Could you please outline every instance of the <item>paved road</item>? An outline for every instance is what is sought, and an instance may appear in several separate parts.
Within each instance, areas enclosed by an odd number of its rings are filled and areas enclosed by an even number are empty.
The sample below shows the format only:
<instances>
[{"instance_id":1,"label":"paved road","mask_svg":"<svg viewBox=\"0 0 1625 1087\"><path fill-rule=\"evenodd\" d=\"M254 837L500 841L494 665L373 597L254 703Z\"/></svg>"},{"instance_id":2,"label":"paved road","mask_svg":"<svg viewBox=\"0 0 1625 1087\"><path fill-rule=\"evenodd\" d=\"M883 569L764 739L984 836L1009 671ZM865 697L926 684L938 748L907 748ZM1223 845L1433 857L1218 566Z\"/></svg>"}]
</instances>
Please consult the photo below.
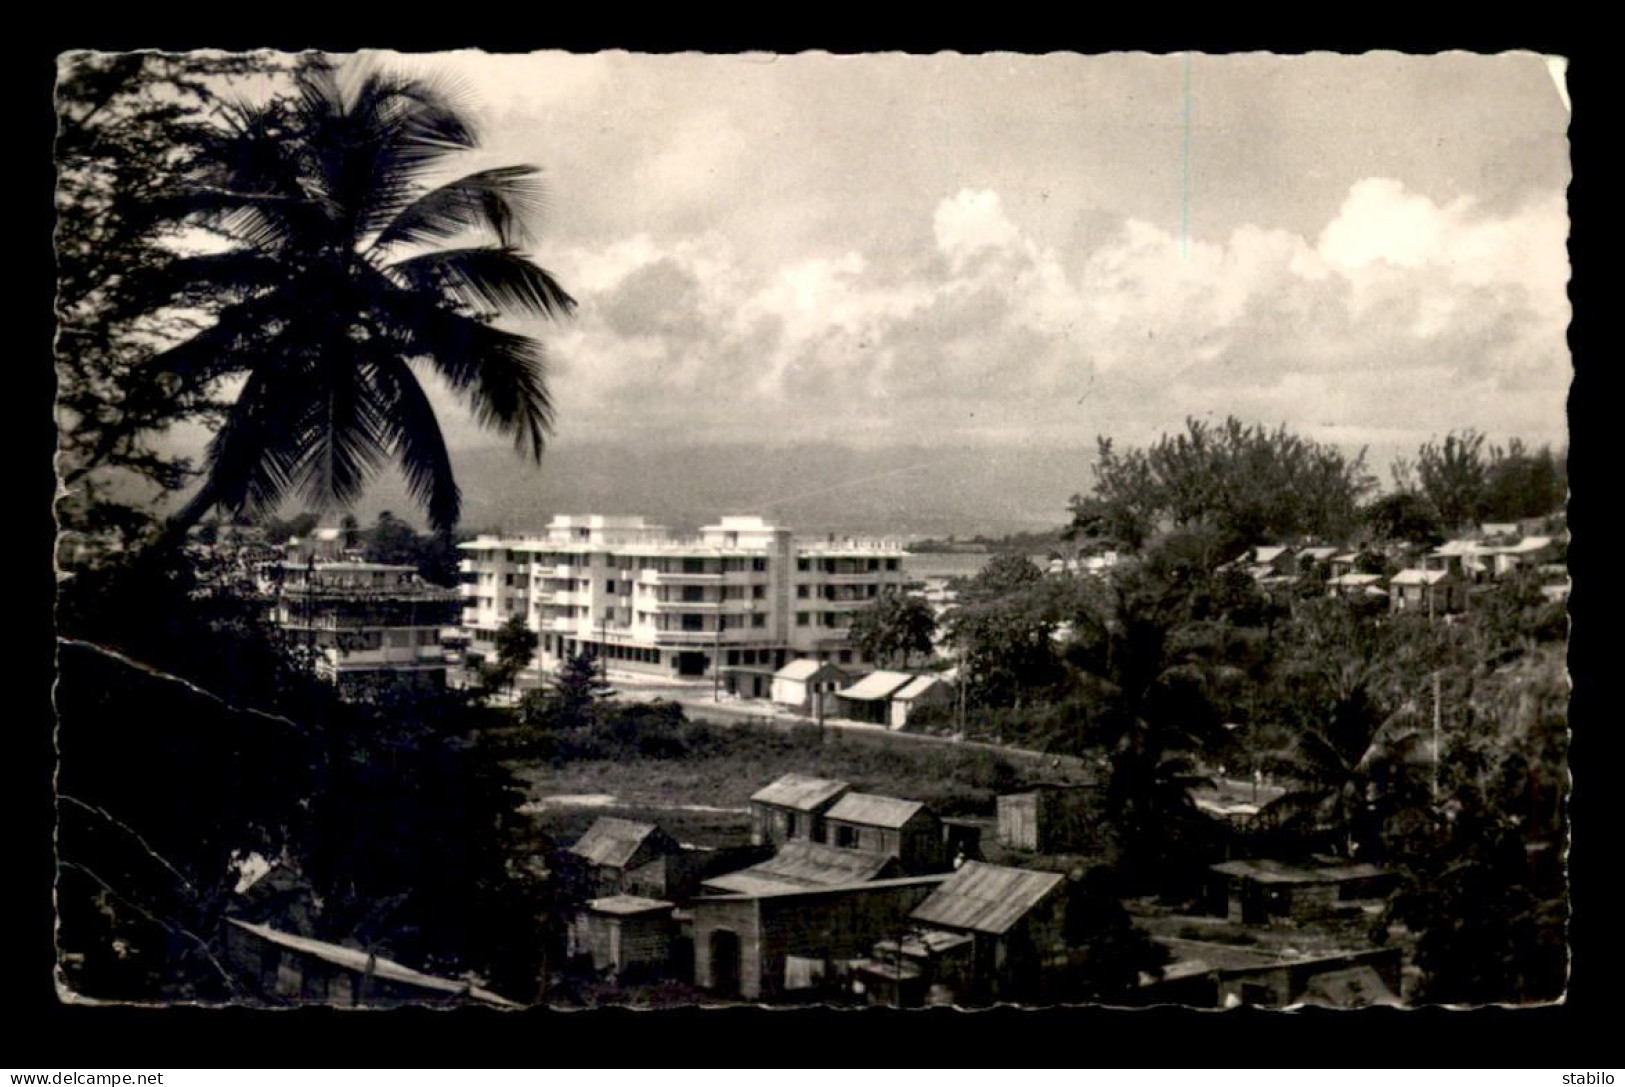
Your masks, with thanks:
<instances>
[{"instance_id":1,"label":"paved road","mask_svg":"<svg viewBox=\"0 0 1625 1087\"><path fill-rule=\"evenodd\" d=\"M784 731L815 723L815 719L789 712L766 700L743 699L725 694L715 701L709 687L623 682L611 673L610 680L618 699L625 701L650 701L661 699L681 704L691 719L724 725L747 725ZM1012 758L1048 762L1053 769L1082 774L1091 771L1091 760L954 737L892 730L854 720L825 716L824 727L882 737L904 744L933 744L984 750Z\"/></svg>"}]
</instances>

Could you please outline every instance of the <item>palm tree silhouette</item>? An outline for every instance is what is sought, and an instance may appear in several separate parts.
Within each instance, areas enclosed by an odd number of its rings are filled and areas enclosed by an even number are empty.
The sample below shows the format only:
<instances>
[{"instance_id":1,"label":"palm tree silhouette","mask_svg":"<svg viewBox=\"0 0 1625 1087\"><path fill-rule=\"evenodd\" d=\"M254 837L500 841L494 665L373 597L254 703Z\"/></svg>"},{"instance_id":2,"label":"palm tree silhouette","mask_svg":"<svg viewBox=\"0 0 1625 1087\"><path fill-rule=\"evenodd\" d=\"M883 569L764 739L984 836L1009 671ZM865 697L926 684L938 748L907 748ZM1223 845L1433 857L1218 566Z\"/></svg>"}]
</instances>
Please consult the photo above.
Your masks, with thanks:
<instances>
[{"instance_id":1,"label":"palm tree silhouette","mask_svg":"<svg viewBox=\"0 0 1625 1087\"><path fill-rule=\"evenodd\" d=\"M295 93L263 105L230 107L203 160L208 164L173 202L175 219L205 227L227 241L228 248L179 261L188 288L222 304L214 325L158 356L155 365L181 383L241 378L242 389L209 446L205 484L170 525L182 533L211 508L268 513L295 490L317 509L351 505L375 469L393 459L435 530L449 530L459 519L461 499L438 421L412 364L423 363L463 398L481 424L514 436L517 448L539 462L553 422L543 351L538 341L492 324L503 313L553 318L569 315L576 304L550 274L525 256L529 223L542 198L535 167L487 168L435 185L451 158L476 146L476 133L449 93L429 82L389 75L357 62L342 68L317 62L295 76Z\"/></svg>"}]
</instances>

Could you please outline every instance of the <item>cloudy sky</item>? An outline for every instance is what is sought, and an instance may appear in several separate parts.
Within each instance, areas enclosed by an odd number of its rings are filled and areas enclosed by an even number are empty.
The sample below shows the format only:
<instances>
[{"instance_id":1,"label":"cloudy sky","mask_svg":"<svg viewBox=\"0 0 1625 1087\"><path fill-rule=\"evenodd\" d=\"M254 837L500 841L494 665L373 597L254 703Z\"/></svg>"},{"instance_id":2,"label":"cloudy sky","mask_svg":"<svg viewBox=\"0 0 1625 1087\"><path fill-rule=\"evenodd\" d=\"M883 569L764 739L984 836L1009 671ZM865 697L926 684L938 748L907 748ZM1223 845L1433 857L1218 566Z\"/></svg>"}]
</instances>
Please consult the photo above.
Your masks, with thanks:
<instances>
[{"instance_id":1,"label":"cloudy sky","mask_svg":"<svg viewBox=\"0 0 1625 1087\"><path fill-rule=\"evenodd\" d=\"M1550 64L1541 56L916 56L490 55L470 53L396 58L406 68L460 79L486 137L470 166L523 162L543 166L551 195L535 254L582 302L568 326L540 328L554 356L560 443L595 439L772 443L814 441L943 447L1091 446L1097 433L1143 442L1195 415L1232 413L1352 446L1402 450L1456 427L1562 442L1567 382L1567 104ZM501 443L454 416L454 446Z\"/></svg>"}]
</instances>

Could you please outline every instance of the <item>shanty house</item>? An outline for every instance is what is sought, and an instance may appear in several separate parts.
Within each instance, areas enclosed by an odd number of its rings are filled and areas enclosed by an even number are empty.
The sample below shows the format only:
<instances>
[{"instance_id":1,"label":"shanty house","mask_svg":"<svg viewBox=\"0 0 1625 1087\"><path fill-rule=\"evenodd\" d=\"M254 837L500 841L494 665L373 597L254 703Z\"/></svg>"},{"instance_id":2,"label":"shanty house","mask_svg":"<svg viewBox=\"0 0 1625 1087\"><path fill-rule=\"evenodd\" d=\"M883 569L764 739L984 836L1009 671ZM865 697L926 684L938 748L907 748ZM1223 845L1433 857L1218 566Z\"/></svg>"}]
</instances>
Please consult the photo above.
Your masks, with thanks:
<instances>
[{"instance_id":1,"label":"shanty house","mask_svg":"<svg viewBox=\"0 0 1625 1087\"><path fill-rule=\"evenodd\" d=\"M840 849L860 850L898 858L904 872L912 874L940 871L945 865L945 838L941 821L932 810L921 802L865 793L847 792L825 815L829 844Z\"/></svg>"},{"instance_id":2,"label":"shanty house","mask_svg":"<svg viewBox=\"0 0 1625 1087\"><path fill-rule=\"evenodd\" d=\"M682 847L669 835L655 825L613 817L600 817L567 852L566 859L574 870L572 874L578 894L594 898L605 897L626 892L638 871L668 855L679 853Z\"/></svg>"},{"instance_id":3,"label":"shanty house","mask_svg":"<svg viewBox=\"0 0 1625 1087\"><path fill-rule=\"evenodd\" d=\"M1048 975L1071 964L1066 921L1069 898L1066 878L1063 874L1019 869L971 861L954 871L911 915L911 920L925 928L970 935L973 939L970 991L961 995L970 1002L1034 999L1044 994Z\"/></svg>"},{"instance_id":4,"label":"shanty house","mask_svg":"<svg viewBox=\"0 0 1625 1087\"><path fill-rule=\"evenodd\" d=\"M1412 569L1401 570L1390 582L1390 611L1395 612L1420 612L1431 616L1457 612L1466 606L1466 583L1460 575L1444 569Z\"/></svg>"},{"instance_id":5,"label":"shanty house","mask_svg":"<svg viewBox=\"0 0 1625 1087\"><path fill-rule=\"evenodd\" d=\"M905 673L886 671L876 671L837 693L836 697L841 708L841 716L854 720L879 725L889 725L891 698L917 678Z\"/></svg>"},{"instance_id":6,"label":"shanty house","mask_svg":"<svg viewBox=\"0 0 1625 1087\"><path fill-rule=\"evenodd\" d=\"M521 1006L468 981L429 975L367 951L284 932L269 926L229 917L225 930L224 955L239 980L251 994L270 1003L360 1007L388 1007L423 1004L444 1005L485 1005L515 1008Z\"/></svg>"},{"instance_id":7,"label":"shanty house","mask_svg":"<svg viewBox=\"0 0 1625 1087\"><path fill-rule=\"evenodd\" d=\"M906 875L897 856L883 852L845 848L807 841L792 841L784 844L772 857L740 870L706 878L701 889L708 894L760 893L810 887L845 885Z\"/></svg>"},{"instance_id":8,"label":"shanty house","mask_svg":"<svg viewBox=\"0 0 1625 1087\"><path fill-rule=\"evenodd\" d=\"M834 711L834 694L850 681L850 674L831 662L808 659L790 661L773 674L771 684L771 701L799 712L812 714L818 712L821 698L825 712Z\"/></svg>"},{"instance_id":9,"label":"shanty house","mask_svg":"<svg viewBox=\"0 0 1625 1087\"><path fill-rule=\"evenodd\" d=\"M947 877L920 876L824 887L770 888L755 892L698 898L691 907L695 985L718 994L752 1000L770 1000L832 992L878 941L908 928L910 913Z\"/></svg>"},{"instance_id":10,"label":"shanty house","mask_svg":"<svg viewBox=\"0 0 1625 1087\"><path fill-rule=\"evenodd\" d=\"M1160 937L1155 940L1169 951L1171 958L1158 977L1145 979L1131 1001L1137 1004L1182 1004L1187 1006L1217 1008L1242 1006L1281 1007L1298 1004L1344 1008L1398 1004L1401 990L1402 950L1398 947L1340 951L1310 955L1287 955L1257 947L1245 947L1208 941Z\"/></svg>"},{"instance_id":11,"label":"shanty house","mask_svg":"<svg viewBox=\"0 0 1625 1087\"><path fill-rule=\"evenodd\" d=\"M1357 909L1360 901L1384 897L1393 886L1393 877L1370 863L1312 863L1296 864L1270 859L1231 860L1211 866L1208 895L1211 911L1239 924L1264 925L1283 920L1304 921L1331 916L1345 910Z\"/></svg>"},{"instance_id":12,"label":"shanty house","mask_svg":"<svg viewBox=\"0 0 1625 1087\"><path fill-rule=\"evenodd\" d=\"M750 800L753 845L777 845L796 840L819 842L825 841L824 814L851 786L847 783L792 773L782 776L753 795Z\"/></svg>"},{"instance_id":13,"label":"shanty house","mask_svg":"<svg viewBox=\"0 0 1625 1087\"><path fill-rule=\"evenodd\" d=\"M932 675L921 675L915 677L891 696L889 711L889 726L893 731L905 728L910 716L919 707L931 705L944 706L952 704L953 696L951 687L939 677Z\"/></svg>"},{"instance_id":14,"label":"shanty house","mask_svg":"<svg viewBox=\"0 0 1625 1087\"><path fill-rule=\"evenodd\" d=\"M671 902L624 894L590 900L577 910L568 930L568 952L571 957L586 959L595 973L612 976L616 979L657 976L664 973L671 959L676 927L673 915L676 906Z\"/></svg>"},{"instance_id":15,"label":"shanty house","mask_svg":"<svg viewBox=\"0 0 1625 1087\"><path fill-rule=\"evenodd\" d=\"M997 839L1007 847L1039 853L1068 853L1092 851L1098 846L1106 829L1103 821L1104 791L1100 786L1089 784L1042 784L1024 793L1001 795L997 800Z\"/></svg>"}]
</instances>

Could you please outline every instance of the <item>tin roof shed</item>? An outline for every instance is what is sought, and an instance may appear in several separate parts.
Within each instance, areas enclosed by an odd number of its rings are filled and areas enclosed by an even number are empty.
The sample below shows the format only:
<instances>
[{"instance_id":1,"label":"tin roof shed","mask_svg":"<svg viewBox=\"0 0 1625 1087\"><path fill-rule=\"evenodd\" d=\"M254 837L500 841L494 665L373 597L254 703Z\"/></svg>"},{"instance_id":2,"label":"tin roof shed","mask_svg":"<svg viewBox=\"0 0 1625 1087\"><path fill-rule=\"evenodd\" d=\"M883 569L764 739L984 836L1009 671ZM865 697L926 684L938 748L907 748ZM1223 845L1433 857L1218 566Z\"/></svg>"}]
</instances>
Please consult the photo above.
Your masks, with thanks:
<instances>
[{"instance_id":1,"label":"tin roof shed","mask_svg":"<svg viewBox=\"0 0 1625 1087\"><path fill-rule=\"evenodd\" d=\"M969 860L943 883L911 915L914 920L946 928L1002 935L1065 882L1065 876L1054 873L1011 868Z\"/></svg>"},{"instance_id":2,"label":"tin roof shed","mask_svg":"<svg viewBox=\"0 0 1625 1087\"><path fill-rule=\"evenodd\" d=\"M851 787L848 783L789 772L752 795L751 802L803 811L815 811L835 800Z\"/></svg>"}]
</instances>

